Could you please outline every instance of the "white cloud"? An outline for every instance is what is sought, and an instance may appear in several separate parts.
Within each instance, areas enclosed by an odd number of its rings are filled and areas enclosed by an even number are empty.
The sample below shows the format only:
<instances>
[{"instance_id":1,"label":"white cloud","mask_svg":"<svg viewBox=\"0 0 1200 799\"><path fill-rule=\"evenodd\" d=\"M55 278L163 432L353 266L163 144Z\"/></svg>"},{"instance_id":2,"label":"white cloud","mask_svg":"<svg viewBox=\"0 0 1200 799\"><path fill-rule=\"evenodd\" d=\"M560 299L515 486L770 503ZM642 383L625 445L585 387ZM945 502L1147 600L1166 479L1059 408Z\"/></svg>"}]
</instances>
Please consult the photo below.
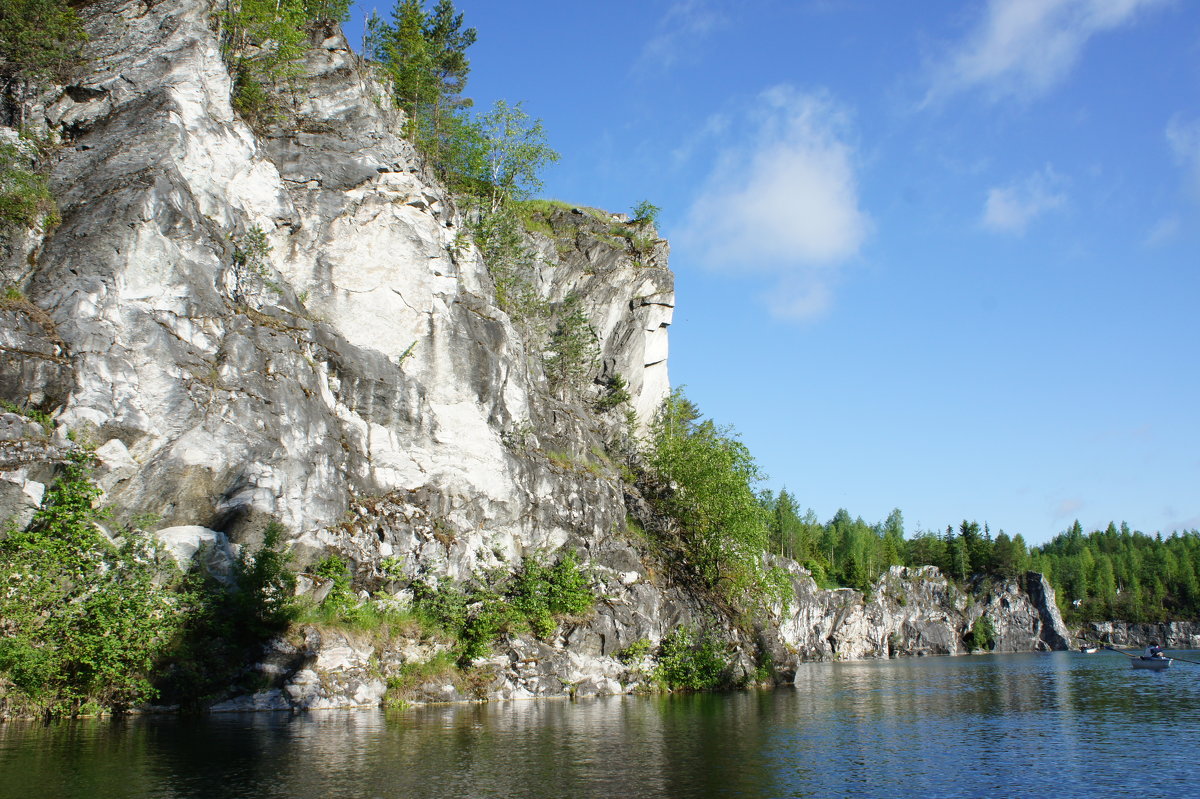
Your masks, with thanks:
<instances>
[{"instance_id":1,"label":"white cloud","mask_svg":"<svg viewBox=\"0 0 1200 799\"><path fill-rule=\"evenodd\" d=\"M1178 234L1180 227L1180 219L1176 215L1159 220L1151 229L1147 235L1144 243L1148 246L1153 247L1162 245L1170 241Z\"/></svg>"},{"instance_id":2,"label":"white cloud","mask_svg":"<svg viewBox=\"0 0 1200 799\"><path fill-rule=\"evenodd\" d=\"M810 316L828 307L833 269L857 254L870 229L870 219L859 207L855 148L850 140L848 115L826 95L800 92L786 85L763 92L743 120L753 128L720 151L713 169L690 208L682 240L706 265L732 271L765 273L785 277L771 305L787 316Z\"/></svg>"},{"instance_id":3,"label":"white cloud","mask_svg":"<svg viewBox=\"0 0 1200 799\"><path fill-rule=\"evenodd\" d=\"M1200 119L1185 121L1177 117L1171 120L1166 129L1166 137L1177 159L1187 172L1189 188L1200 198Z\"/></svg>"},{"instance_id":4,"label":"white cloud","mask_svg":"<svg viewBox=\"0 0 1200 799\"><path fill-rule=\"evenodd\" d=\"M781 278L777 287L763 298L771 311L777 317L804 320L813 319L823 316L833 306L832 275L807 273L799 275L789 275Z\"/></svg>"},{"instance_id":5,"label":"white cloud","mask_svg":"<svg viewBox=\"0 0 1200 799\"><path fill-rule=\"evenodd\" d=\"M1067 498L1060 501L1054 509L1052 517L1056 520L1075 516L1079 510L1084 507L1084 502L1076 498Z\"/></svg>"},{"instance_id":6,"label":"white cloud","mask_svg":"<svg viewBox=\"0 0 1200 799\"><path fill-rule=\"evenodd\" d=\"M672 66L697 45L725 23L724 17L709 6L706 0L678 0L667 11L658 25L658 31L645 45L636 63L638 69L655 68L666 69Z\"/></svg>"},{"instance_id":7,"label":"white cloud","mask_svg":"<svg viewBox=\"0 0 1200 799\"><path fill-rule=\"evenodd\" d=\"M973 31L934 67L924 104L935 102L965 90L984 87L995 98L1009 96L1025 99L1042 95L1063 81L1079 60L1083 48L1094 35L1129 24L1142 10L1164 5L1172 0L988 0L986 10Z\"/></svg>"},{"instance_id":8,"label":"white cloud","mask_svg":"<svg viewBox=\"0 0 1200 799\"><path fill-rule=\"evenodd\" d=\"M695 154L698 148L706 142L718 138L723 135L729 130L732 120L727 114L720 113L709 116L701 127L690 135L671 151L672 162L676 166L681 166L691 159Z\"/></svg>"},{"instance_id":9,"label":"white cloud","mask_svg":"<svg viewBox=\"0 0 1200 799\"><path fill-rule=\"evenodd\" d=\"M994 232L1003 233L1023 234L1032 221L1046 212L1060 208L1065 205L1067 198L1062 188L1063 180L1048 165L1044 170L1035 173L1020 181L989 189L981 222L984 227Z\"/></svg>"}]
</instances>

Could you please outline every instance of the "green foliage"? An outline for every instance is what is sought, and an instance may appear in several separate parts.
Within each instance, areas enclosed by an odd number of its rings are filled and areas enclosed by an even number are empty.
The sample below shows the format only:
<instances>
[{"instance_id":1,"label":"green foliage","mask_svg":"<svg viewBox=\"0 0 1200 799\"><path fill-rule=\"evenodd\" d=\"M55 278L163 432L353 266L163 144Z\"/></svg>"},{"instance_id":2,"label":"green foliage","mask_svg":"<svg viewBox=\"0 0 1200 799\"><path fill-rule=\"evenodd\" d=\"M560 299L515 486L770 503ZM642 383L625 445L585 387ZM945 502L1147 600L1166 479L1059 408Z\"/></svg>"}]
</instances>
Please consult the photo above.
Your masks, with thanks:
<instances>
[{"instance_id":1,"label":"green foliage","mask_svg":"<svg viewBox=\"0 0 1200 799\"><path fill-rule=\"evenodd\" d=\"M538 232L553 237L559 235L550 222L550 218L558 211L571 211L577 207L572 204L558 200L535 198L529 198L520 200L514 200L512 206L518 215L525 230L529 232ZM566 235L575 236L573 227Z\"/></svg>"},{"instance_id":2,"label":"green foliage","mask_svg":"<svg viewBox=\"0 0 1200 799\"><path fill-rule=\"evenodd\" d=\"M270 275L269 257L271 249L266 233L258 225L254 225L241 235L231 236L232 250L231 258L236 287L235 292L239 301L244 301L253 278L264 282Z\"/></svg>"},{"instance_id":3,"label":"green foliage","mask_svg":"<svg viewBox=\"0 0 1200 799\"><path fill-rule=\"evenodd\" d=\"M1043 572L1053 585L1065 619L1071 623L1117 619L1132 622L1158 622L1200 619L1200 532L1193 530L1153 536L1130 529L1128 525L1110 523L1104 531L1096 530L1085 535L1080 524L1076 521L1069 529L1030 553L1031 568Z\"/></svg>"},{"instance_id":4,"label":"green foliage","mask_svg":"<svg viewBox=\"0 0 1200 799\"><path fill-rule=\"evenodd\" d=\"M465 664L488 653L493 642L505 633L529 630L539 637L546 637L554 632L557 617L582 615L592 608L595 598L589 586L589 580L573 555L568 553L556 564L549 566L535 558L527 558L516 573L507 575L490 575L468 589L442 584L435 589L422 582L413 583L414 607L433 624L456 637L459 662Z\"/></svg>"},{"instance_id":5,"label":"green foliage","mask_svg":"<svg viewBox=\"0 0 1200 799\"><path fill-rule=\"evenodd\" d=\"M52 431L55 427L53 420L49 414L41 410L20 406L5 400L0 400L0 410L18 414L39 424L48 432Z\"/></svg>"},{"instance_id":6,"label":"green foliage","mask_svg":"<svg viewBox=\"0 0 1200 799\"><path fill-rule=\"evenodd\" d=\"M254 126L261 126L277 120L282 114L282 107L269 89L300 74L299 61L313 32L346 19L349 11L349 0L235 0L221 15L223 52L234 74L233 104L236 111Z\"/></svg>"},{"instance_id":7,"label":"green foliage","mask_svg":"<svg viewBox=\"0 0 1200 799\"><path fill-rule=\"evenodd\" d=\"M626 380L619 374L613 374L604 381L604 391L596 401L595 406L598 412L604 413L630 401L631 397Z\"/></svg>"},{"instance_id":8,"label":"green foliage","mask_svg":"<svg viewBox=\"0 0 1200 799\"><path fill-rule=\"evenodd\" d=\"M558 160L559 155L547 145L541 120L534 120L522 109L522 103L511 105L498 99L491 110L479 119L482 149L476 164L484 170L478 177L480 183L489 187L492 212L508 201L526 199L542 187L540 172L545 166Z\"/></svg>"},{"instance_id":9,"label":"green foliage","mask_svg":"<svg viewBox=\"0 0 1200 799\"><path fill-rule=\"evenodd\" d=\"M631 219L634 224L649 223L652 225L656 225L661 208L647 200L642 200L633 207L631 214Z\"/></svg>"},{"instance_id":10,"label":"green foliage","mask_svg":"<svg viewBox=\"0 0 1200 799\"><path fill-rule=\"evenodd\" d=\"M235 66L233 77L233 92L231 101L234 111L241 117L251 123L252 127L261 128L280 119L282 115L278 102L264 83L262 75L250 66L253 62L248 62Z\"/></svg>"},{"instance_id":11,"label":"green foliage","mask_svg":"<svg viewBox=\"0 0 1200 799\"><path fill-rule=\"evenodd\" d=\"M477 39L476 29L464 27L463 17L449 0L440 0L429 10L423 0L398 0L388 22L374 14L367 21L365 56L379 65L391 87L392 98L407 114L407 133L445 183L470 207L471 231L494 282L498 304L515 321L538 333L549 308L538 292L534 276L539 260L524 246L522 212L519 203L541 187L540 171L559 156L547 145L541 121L531 119L519 103L512 105L501 99L485 114L471 115L471 101L462 97L470 69L466 51Z\"/></svg>"},{"instance_id":12,"label":"green foliage","mask_svg":"<svg viewBox=\"0 0 1200 799\"><path fill-rule=\"evenodd\" d=\"M867 591L890 565L934 566L965 589L995 580L1009 581L1030 570L1044 573L1054 588L1065 620L1072 623L1118 619L1133 622L1157 622L1200 619L1200 531L1188 531L1152 536L1110 523L1108 527L1085 535L1078 521L1046 545L1030 550L1021 535L1010 536L1002 530L993 537L988 525L966 520L941 532L920 531L905 541L902 515L895 509L884 523L869 525L841 508L828 523L819 523L811 510L801 517L794 498L784 489L777 496L767 491L759 499L769 518L771 549L801 562L821 587L848 586Z\"/></svg>"},{"instance_id":13,"label":"green foliage","mask_svg":"<svg viewBox=\"0 0 1200 799\"><path fill-rule=\"evenodd\" d=\"M0 229L11 227L36 227L40 225L54 225L59 221L58 210L50 190L46 175L34 166L34 160L14 144L0 144Z\"/></svg>"},{"instance_id":14,"label":"green foliage","mask_svg":"<svg viewBox=\"0 0 1200 799\"><path fill-rule=\"evenodd\" d=\"M654 647L652 642L647 638L643 638L637 640L615 653L616 659L627 665L638 663L649 654Z\"/></svg>"},{"instance_id":15,"label":"green foliage","mask_svg":"<svg viewBox=\"0 0 1200 799\"><path fill-rule=\"evenodd\" d=\"M667 398L651 427L646 459L651 468L671 487L655 499L658 510L676 519L681 527L686 557L703 581L731 598L770 596L780 600L784 597L773 594L762 562L768 543L768 518L753 489L762 477L748 449L728 427L720 427L710 420L700 421L698 408L678 388Z\"/></svg>"},{"instance_id":16,"label":"green foliage","mask_svg":"<svg viewBox=\"0 0 1200 799\"><path fill-rule=\"evenodd\" d=\"M353 592L350 566L341 556L331 554L309 567L308 572L316 576L333 581L331 588L319 606L301 605L296 620L302 623L324 625L370 633L389 632L396 628L406 628L420 625L420 618L410 609L399 605L393 600L360 600ZM399 579L402 575L402 558L388 557L381 564L381 571L390 579Z\"/></svg>"},{"instance_id":17,"label":"green foliage","mask_svg":"<svg viewBox=\"0 0 1200 799\"><path fill-rule=\"evenodd\" d=\"M466 111L471 102L461 98L470 68L465 52L476 40L476 30L463 27L463 17L449 0L441 0L428 12L422 0L401 0L393 11L390 24L374 14L367 22L366 55L380 64L391 85L394 100L407 114L408 134L452 189L484 201L487 214L496 214L505 203L527 197L541 186L539 175L542 168L559 157L547 144L540 120L532 120L519 103L512 105L501 99L486 113L472 117Z\"/></svg>"},{"instance_id":18,"label":"green foliage","mask_svg":"<svg viewBox=\"0 0 1200 799\"><path fill-rule=\"evenodd\" d=\"M425 661L403 663L399 673L389 678L387 682L387 691L384 698L384 705L390 709L401 709L407 705L407 696L410 691L424 683L437 679L444 682L447 677L452 681L457 678L455 656L452 651L441 651Z\"/></svg>"},{"instance_id":19,"label":"green foliage","mask_svg":"<svg viewBox=\"0 0 1200 799\"><path fill-rule=\"evenodd\" d=\"M329 601L328 597L319 606L301 602L294 621L299 624L307 624L355 631L383 638L397 630L419 630L425 620L417 613L408 608L397 605L394 600L369 600Z\"/></svg>"},{"instance_id":20,"label":"green foliage","mask_svg":"<svg viewBox=\"0 0 1200 799\"><path fill-rule=\"evenodd\" d=\"M550 335L548 347L543 359L547 377L555 391L580 390L586 380L599 365L599 345L596 333L584 311L581 298L572 293L566 297L557 311L557 321Z\"/></svg>"},{"instance_id":21,"label":"green foliage","mask_svg":"<svg viewBox=\"0 0 1200 799\"><path fill-rule=\"evenodd\" d=\"M519 105L510 107L501 100L493 110L479 120L463 124L452 148L453 159L442 162L442 170L453 188L468 195L474 208L473 235L495 284L498 305L517 321L536 331L548 313L548 305L538 292L535 280L538 259L524 244L521 200L541 185L537 175L542 165L558 157L545 144L540 121L531 124Z\"/></svg>"},{"instance_id":22,"label":"green foliage","mask_svg":"<svg viewBox=\"0 0 1200 799\"><path fill-rule=\"evenodd\" d=\"M472 233L494 282L497 304L516 321L536 331L549 314L549 305L539 294L534 280L537 263L536 256L525 247L521 232L521 222L512 208L503 207L493 213L481 211L472 226Z\"/></svg>"},{"instance_id":23,"label":"green foliage","mask_svg":"<svg viewBox=\"0 0 1200 799\"><path fill-rule=\"evenodd\" d=\"M462 111L471 103L461 97L470 70L466 51L476 40L476 29L463 27L463 14L457 13L451 0L439 0L432 10L426 10L423 0L402 0L395 5L390 23L373 14L368 18L365 48L367 58L380 64L391 87L394 101L406 112L409 138L428 156L444 177L462 171L461 165L471 157L460 150L463 141L475 138Z\"/></svg>"},{"instance_id":24,"label":"green foliage","mask_svg":"<svg viewBox=\"0 0 1200 799\"><path fill-rule=\"evenodd\" d=\"M335 554L331 554L309 568L309 572L319 577L332 580L333 584L324 601L325 603L334 605L343 604L353 601L354 597L351 590L351 578L348 565L345 560Z\"/></svg>"},{"instance_id":25,"label":"green foliage","mask_svg":"<svg viewBox=\"0 0 1200 799\"><path fill-rule=\"evenodd\" d=\"M68 81L84 62L82 48L88 38L78 15L65 0L0 0L0 76L8 82L15 78L34 83L62 83Z\"/></svg>"},{"instance_id":26,"label":"green foliage","mask_svg":"<svg viewBox=\"0 0 1200 799\"><path fill-rule=\"evenodd\" d=\"M156 697L149 678L156 663L163 657L179 628L178 602L172 592L156 583L154 552L139 531L127 530L120 546L111 544L96 525L105 515L94 507L100 492L91 479L92 455L78 451L46 494L30 526L23 531L10 526L0 550L0 671L13 688L9 700L25 710L63 716L102 708L121 710Z\"/></svg>"},{"instance_id":27,"label":"green foliage","mask_svg":"<svg viewBox=\"0 0 1200 799\"><path fill-rule=\"evenodd\" d=\"M163 669L159 687L165 700L198 709L251 676L247 666L257 658L267 640L284 632L300 611L294 596L295 576L288 567L290 557L281 548L283 526L273 522L265 529L262 544L252 552L247 548L243 549L234 567L231 581L198 568L185 577L179 598L182 614L180 634Z\"/></svg>"},{"instance_id":28,"label":"green foliage","mask_svg":"<svg viewBox=\"0 0 1200 799\"><path fill-rule=\"evenodd\" d=\"M995 628L990 618L986 616L980 616L973 624L971 629L965 638L966 645L972 650L993 650L995 646Z\"/></svg>"},{"instance_id":29,"label":"green foliage","mask_svg":"<svg viewBox=\"0 0 1200 799\"><path fill-rule=\"evenodd\" d=\"M10 524L0 547L0 681L2 697L16 712L67 715L104 710L120 711L158 698L196 707L244 677L265 640L284 631L295 615L294 580L280 547L281 527L274 523L265 530L263 544L256 551L244 550L229 576L222 577L199 570L185 576L159 559L147 536L135 527L126 528L116 543L110 542L98 525L107 515L94 506L101 492L91 479L92 455L81 451L71 456L26 530Z\"/></svg>"},{"instance_id":30,"label":"green foliage","mask_svg":"<svg viewBox=\"0 0 1200 799\"><path fill-rule=\"evenodd\" d=\"M267 273L268 258L271 250L266 234L259 226L255 224L247 232L239 236L232 237L233 247L233 262L236 267L247 272L253 272L264 277Z\"/></svg>"},{"instance_id":31,"label":"green foliage","mask_svg":"<svg viewBox=\"0 0 1200 799\"><path fill-rule=\"evenodd\" d=\"M710 631L699 631L686 627L678 627L662 640L657 653L657 664L654 674L657 680L671 690L699 691L716 689L730 685L731 660L728 646Z\"/></svg>"},{"instance_id":32,"label":"green foliage","mask_svg":"<svg viewBox=\"0 0 1200 799\"><path fill-rule=\"evenodd\" d=\"M389 556L382 559L379 565L379 571L386 579L393 580L398 580L403 578L404 574L403 569L405 559L401 556Z\"/></svg>"}]
</instances>

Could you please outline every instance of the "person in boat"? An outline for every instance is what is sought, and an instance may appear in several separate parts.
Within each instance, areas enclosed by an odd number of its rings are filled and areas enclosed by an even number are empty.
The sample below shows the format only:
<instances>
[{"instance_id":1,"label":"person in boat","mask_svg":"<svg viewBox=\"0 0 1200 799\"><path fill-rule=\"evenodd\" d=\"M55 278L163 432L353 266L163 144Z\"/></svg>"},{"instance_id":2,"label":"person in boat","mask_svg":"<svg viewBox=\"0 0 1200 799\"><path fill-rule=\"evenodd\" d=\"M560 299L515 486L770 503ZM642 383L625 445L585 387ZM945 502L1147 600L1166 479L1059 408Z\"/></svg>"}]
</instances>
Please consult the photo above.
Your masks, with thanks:
<instances>
[{"instance_id":1,"label":"person in boat","mask_svg":"<svg viewBox=\"0 0 1200 799\"><path fill-rule=\"evenodd\" d=\"M1157 641L1152 641L1150 645L1146 649L1144 657L1147 658L1165 658L1162 648L1158 645Z\"/></svg>"}]
</instances>

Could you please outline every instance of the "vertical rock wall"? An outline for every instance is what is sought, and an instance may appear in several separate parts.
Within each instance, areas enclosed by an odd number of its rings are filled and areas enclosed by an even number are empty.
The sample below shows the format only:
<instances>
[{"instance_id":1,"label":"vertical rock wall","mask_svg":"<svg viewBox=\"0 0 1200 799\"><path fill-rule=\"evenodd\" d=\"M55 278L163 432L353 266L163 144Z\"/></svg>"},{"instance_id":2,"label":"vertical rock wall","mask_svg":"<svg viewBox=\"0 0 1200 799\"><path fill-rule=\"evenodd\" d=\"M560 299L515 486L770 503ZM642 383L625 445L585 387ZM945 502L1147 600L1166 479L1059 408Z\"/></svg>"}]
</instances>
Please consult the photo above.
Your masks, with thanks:
<instances>
[{"instance_id":1,"label":"vertical rock wall","mask_svg":"<svg viewBox=\"0 0 1200 799\"><path fill-rule=\"evenodd\" d=\"M602 598L592 617L565 624L547 639L511 638L486 665L494 678L480 690L496 698L634 691L648 680L644 666L614 657L633 643L659 640L680 625L709 627L731 641L742 678L770 651L782 674L799 660L955 652L978 611L1012 619L1025 595L1012 591L981 610L934 572L889 572L868 601L855 591L822 591L792 563L796 597L767 629L749 630L652 552L628 521L649 511L609 454L627 433L627 409L643 427L669 390L667 333L675 304L667 247L650 225L586 208L550 208L527 243L539 256L534 285L552 307L576 296L598 338L599 359L588 379L568 392L552 388L543 372L545 337L530 333L499 306L489 272L467 233L465 216L401 135L403 120L339 34L313 45L285 121L255 132L231 110L231 85L209 4L200 0L105 0L85 5L92 70L76 84L46 94L38 110L43 124L65 138L51 174L63 221L50 234L25 236L5 252L3 278L25 296L0 305L0 399L54 412L55 432L15 415L0 416L0 515L26 519L74 438L96 446L102 486L120 521L150 514L170 541L197 537L254 544L268 521L280 521L301 567L333 551L351 560L359 589L389 588L398 577L379 568L386 557L402 564L403 578L458 579L567 547L583 556ZM287 678L275 693L246 700L250 706L322 707L378 702L383 671L430 652L406 642L379 653L366 643L309 630L292 642L279 642L263 670ZM1054 601L1002 630L1003 649L1057 646L1043 634ZM631 395L627 404L603 411L595 404L612 376L622 376ZM430 697L462 698L461 690L432 687Z\"/></svg>"}]
</instances>

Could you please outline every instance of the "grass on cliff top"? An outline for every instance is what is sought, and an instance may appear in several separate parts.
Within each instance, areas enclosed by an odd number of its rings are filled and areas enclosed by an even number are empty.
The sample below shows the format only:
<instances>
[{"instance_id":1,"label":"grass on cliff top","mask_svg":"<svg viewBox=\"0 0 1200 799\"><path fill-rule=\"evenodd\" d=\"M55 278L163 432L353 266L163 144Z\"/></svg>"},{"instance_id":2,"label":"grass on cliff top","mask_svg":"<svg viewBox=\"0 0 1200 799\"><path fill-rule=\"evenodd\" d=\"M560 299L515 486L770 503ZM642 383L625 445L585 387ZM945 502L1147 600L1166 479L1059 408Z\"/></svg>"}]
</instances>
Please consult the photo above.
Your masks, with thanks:
<instances>
[{"instance_id":1,"label":"grass on cliff top","mask_svg":"<svg viewBox=\"0 0 1200 799\"><path fill-rule=\"evenodd\" d=\"M549 217L556 211L570 211L579 210L601 223L609 224L612 216L601 210L552 199L531 199L516 201L514 205L526 231L533 233L540 233L552 237L561 236L549 222Z\"/></svg>"}]
</instances>

